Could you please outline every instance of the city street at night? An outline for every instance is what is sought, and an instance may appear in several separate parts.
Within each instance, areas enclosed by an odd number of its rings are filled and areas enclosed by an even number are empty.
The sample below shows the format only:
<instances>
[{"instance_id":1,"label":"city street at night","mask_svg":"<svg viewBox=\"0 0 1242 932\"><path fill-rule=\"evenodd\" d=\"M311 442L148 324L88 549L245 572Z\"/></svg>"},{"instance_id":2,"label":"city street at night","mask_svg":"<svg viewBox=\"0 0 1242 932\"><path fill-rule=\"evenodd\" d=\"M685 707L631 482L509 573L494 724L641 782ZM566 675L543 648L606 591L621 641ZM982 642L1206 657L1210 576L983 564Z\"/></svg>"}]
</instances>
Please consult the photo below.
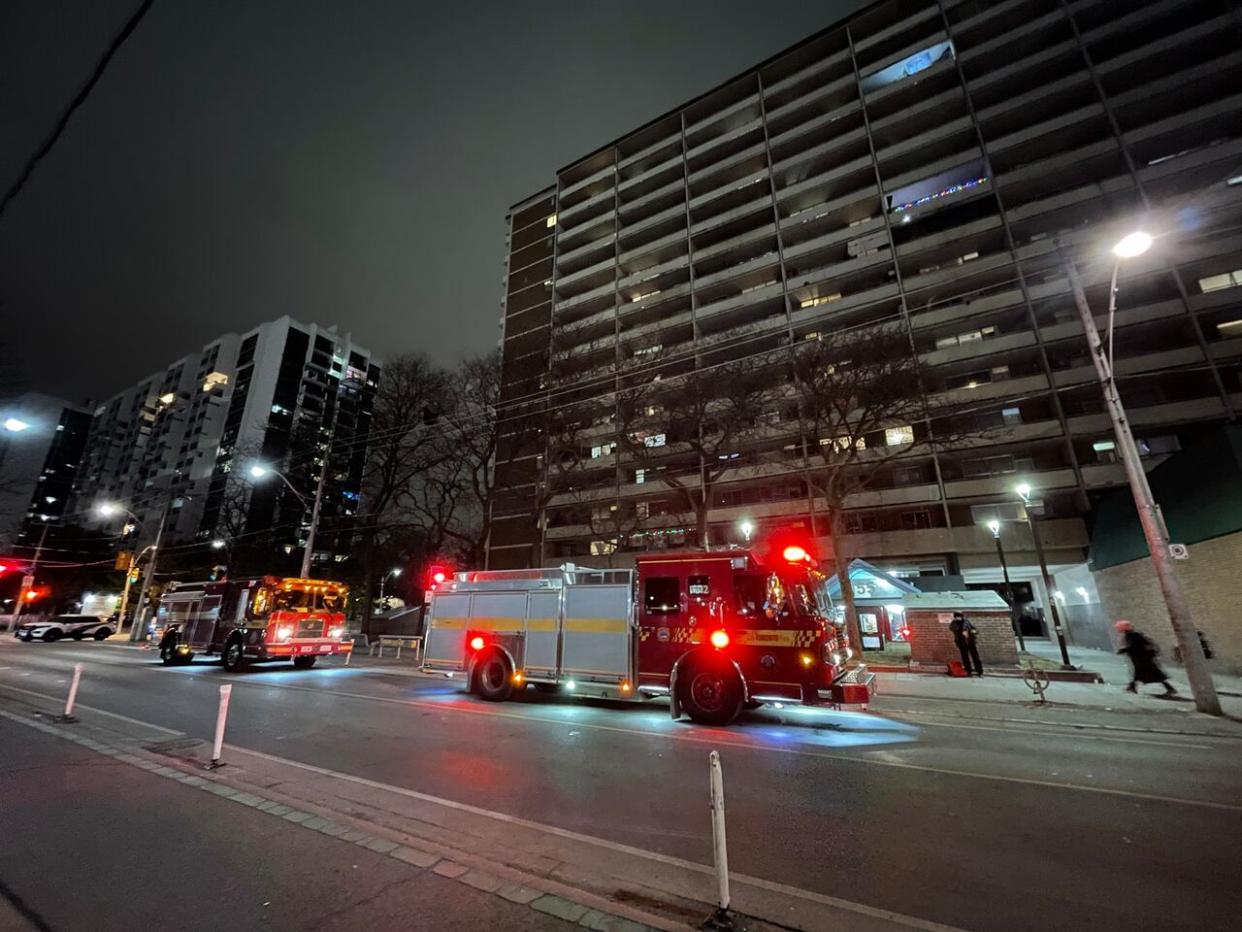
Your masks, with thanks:
<instances>
[{"instance_id":1,"label":"city street at night","mask_svg":"<svg viewBox=\"0 0 1242 932\"><path fill-rule=\"evenodd\" d=\"M503 869L528 872L676 924L702 919L713 897L711 833L707 801L707 752L718 749L723 759L734 904L741 913L793 927L823 929L843 920L863 928L1046 929L1227 928L1241 905L1228 856L1242 826L1242 731L1231 722L1164 713L1165 728L1138 727L1121 714L1090 716L1094 729L1057 723L1015 724L987 718L991 703L939 703L925 712L885 714L885 705L910 710L915 700L891 697L867 713L763 707L727 730L673 722L659 699L641 707L534 695L502 705L483 703L448 682L362 659L300 671L273 664L230 677L209 660L166 669L152 653L124 645L19 644L7 639L0 648L0 722L5 747L3 817L10 839L0 857L0 881L13 898L57 932L92 928L85 911L68 909L44 866L85 855L90 867L74 879L76 903L94 903L106 929L128 927L122 916L166 896L160 864L178 887L183 872L214 888L189 890L186 902L208 904L224 893L215 846L244 853L253 869L229 878L226 886L245 908L295 893L311 858L326 865L316 895L360 900L396 867L390 858L348 888L332 871L373 851L340 857L341 842L271 818L215 799L164 804L166 793L194 793L25 726L91 735L102 746L159 754L178 773L204 774L221 683L234 684L220 778L233 787L304 799L311 812L327 811L481 856ZM455 884L439 915L500 916L497 896ZM75 724L52 724L77 662L84 663ZM320 928L305 908L268 916L273 928ZM122 799L140 811L120 834L115 819ZM57 817L32 824L26 809L34 806ZM39 769L60 756L80 767ZM149 874L153 882L134 885L135 872ZM126 790L139 777L156 786Z\"/></svg>"}]
</instances>

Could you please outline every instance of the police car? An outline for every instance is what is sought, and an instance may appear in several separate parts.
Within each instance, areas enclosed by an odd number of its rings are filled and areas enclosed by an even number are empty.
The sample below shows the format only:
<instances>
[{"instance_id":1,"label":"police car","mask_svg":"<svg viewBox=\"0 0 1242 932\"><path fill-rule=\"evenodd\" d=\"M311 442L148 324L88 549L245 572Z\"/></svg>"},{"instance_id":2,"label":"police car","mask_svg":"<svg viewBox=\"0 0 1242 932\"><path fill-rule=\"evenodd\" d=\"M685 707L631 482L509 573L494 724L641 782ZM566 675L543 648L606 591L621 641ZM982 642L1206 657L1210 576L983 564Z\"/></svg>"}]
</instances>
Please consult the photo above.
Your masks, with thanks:
<instances>
[{"instance_id":1,"label":"police car","mask_svg":"<svg viewBox=\"0 0 1242 932\"><path fill-rule=\"evenodd\" d=\"M27 642L37 639L52 643L66 636L80 641L88 637L101 641L115 633L115 623L96 615L59 615L45 620L27 623L19 626L15 632L14 637Z\"/></svg>"}]
</instances>

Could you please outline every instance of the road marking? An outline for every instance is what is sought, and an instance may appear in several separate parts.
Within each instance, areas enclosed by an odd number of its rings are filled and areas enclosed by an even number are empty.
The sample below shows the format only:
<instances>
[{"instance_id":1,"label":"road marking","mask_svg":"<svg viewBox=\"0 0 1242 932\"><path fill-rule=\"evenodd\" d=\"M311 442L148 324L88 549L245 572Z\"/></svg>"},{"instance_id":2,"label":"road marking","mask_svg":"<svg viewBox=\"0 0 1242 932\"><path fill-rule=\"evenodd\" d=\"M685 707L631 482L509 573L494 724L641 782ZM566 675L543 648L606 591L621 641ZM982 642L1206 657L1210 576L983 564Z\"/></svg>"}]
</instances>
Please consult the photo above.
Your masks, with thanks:
<instances>
[{"instance_id":1,"label":"road marking","mask_svg":"<svg viewBox=\"0 0 1242 932\"><path fill-rule=\"evenodd\" d=\"M644 737L653 737L706 745L724 745L741 750L788 754L851 763L970 778L1176 804L1242 813L1242 805L1200 800L1112 788L999 774L993 774L905 762L889 751L881 757L874 753L864 756L850 756L843 754L752 743L722 729L702 729L701 735L655 731L567 719L556 719L460 705L450 705L422 700L373 696L341 690L324 689L281 683L250 683L237 678L237 685L290 690L421 708L442 712L457 712L506 718L526 722L585 728ZM192 670L155 667L162 671L194 675ZM103 713L125 719L115 713ZM58 701L57 697L43 696Z\"/></svg>"},{"instance_id":2,"label":"road marking","mask_svg":"<svg viewBox=\"0 0 1242 932\"><path fill-rule=\"evenodd\" d=\"M593 836L409 789L253 750L229 745L229 750L336 779L384 791L578 842L711 876L716 875L713 867ZM730 871L730 880L775 892L929 932L962 932L954 927L739 873Z\"/></svg>"},{"instance_id":3,"label":"road marking","mask_svg":"<svg viewBox=\"0 0 1242 932\"><path fill-rule=\"evenodd\" d=\"M85 710L171 735L184 736L184 732L179 731L144 721L77 702L74 707L79 710ZM48 700L58 704L64 701L63 697L59 697L0 683L0 688Z\"/></svg>"}]
</instances>

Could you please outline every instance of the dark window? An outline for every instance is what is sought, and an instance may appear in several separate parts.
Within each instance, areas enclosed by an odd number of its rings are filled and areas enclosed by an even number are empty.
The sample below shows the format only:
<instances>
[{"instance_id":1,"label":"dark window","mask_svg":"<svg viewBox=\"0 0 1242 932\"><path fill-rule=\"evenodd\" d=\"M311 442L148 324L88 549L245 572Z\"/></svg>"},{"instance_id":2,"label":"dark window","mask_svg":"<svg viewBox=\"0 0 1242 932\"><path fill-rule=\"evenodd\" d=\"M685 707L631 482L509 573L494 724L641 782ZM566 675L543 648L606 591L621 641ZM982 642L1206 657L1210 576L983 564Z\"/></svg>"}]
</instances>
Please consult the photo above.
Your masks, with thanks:
<instances>
[{"instance_id":1,"label":"dark window","mask_svg":"<svg viewBox=\"0 0 1242 932\"><path fill-rule=\"evenodd\" d=\"M646 588L644 606L647 613L661 615L676 614L680 612L680 580L676 577L653 577L646 580Z\"/></svg>"}]
</instances>

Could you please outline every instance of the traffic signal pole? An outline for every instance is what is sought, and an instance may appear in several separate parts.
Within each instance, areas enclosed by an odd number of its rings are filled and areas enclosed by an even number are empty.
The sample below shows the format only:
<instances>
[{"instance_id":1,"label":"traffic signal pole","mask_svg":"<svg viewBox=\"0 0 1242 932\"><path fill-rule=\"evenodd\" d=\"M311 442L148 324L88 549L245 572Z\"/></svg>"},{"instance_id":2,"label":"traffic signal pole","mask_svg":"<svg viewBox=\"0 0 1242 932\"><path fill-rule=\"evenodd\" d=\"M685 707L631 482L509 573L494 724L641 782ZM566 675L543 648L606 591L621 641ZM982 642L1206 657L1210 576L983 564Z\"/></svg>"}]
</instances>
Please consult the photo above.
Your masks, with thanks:
<instances>
[{"instance_id":1,"label":"traffic signal pole","mask_svg":"<svg viewBox=\"0 0 1242 932\"><path fill-rule=\"evenodd\" d=\"M50 525L45 520L30 568L25 574L17 596L17 600L10 618L9 625L6 630L16 630L19 624L19 617L30 592L30 588L34 583L38 565Z\"/></svg>"},{"instance_id":2,"label":"traffic signal pole","mask_svg":"<svg viewBox=\"0 0 1242 932\"><path fill-rule=\"evenodd\" d=\"M140 624L140 614L142 613L153 578L158 555L158 551L173 498L171 490L162 510L155 540L151 547L151 556L143 580L135 610L134 620L130 634L130 641L146 641L147 635L145 622Z\"/></svg>"}]
</instances>

